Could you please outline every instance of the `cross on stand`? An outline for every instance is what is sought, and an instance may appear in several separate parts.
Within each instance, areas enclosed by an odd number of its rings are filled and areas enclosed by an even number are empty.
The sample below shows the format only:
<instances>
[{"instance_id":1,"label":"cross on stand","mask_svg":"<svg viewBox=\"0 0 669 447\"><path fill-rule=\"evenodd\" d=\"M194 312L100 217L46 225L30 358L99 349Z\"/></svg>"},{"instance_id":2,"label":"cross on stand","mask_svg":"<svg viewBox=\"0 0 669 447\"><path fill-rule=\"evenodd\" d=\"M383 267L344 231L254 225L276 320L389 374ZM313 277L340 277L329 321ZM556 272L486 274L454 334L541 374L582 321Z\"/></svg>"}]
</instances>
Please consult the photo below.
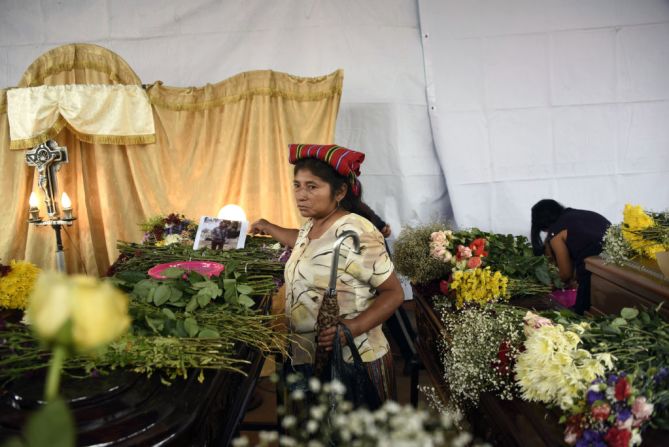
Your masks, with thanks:
<instances>
[{"instance_id":1,"label":"cross on stand","mask_svg":"<svg viewBox=\"0 0 669 447\"><path fill-rule=\"evenodd\" d=\"M66 270L61 233L62 225L71 226L76 218L72 214L71 207L64 207L62 219L60 216L56 199L57 189L57 173L60 169L62 163L68 163L68 153L66 147L61 147L53 140L49 140L25 152L26 165L36 168L38 175L38 185L44 194L48 220L41 220L37 206L31 205L29 222L39 226L49 226L54 229L56 237L56 264L58 271L65 272Z\"/></svg>"}]
</instances>

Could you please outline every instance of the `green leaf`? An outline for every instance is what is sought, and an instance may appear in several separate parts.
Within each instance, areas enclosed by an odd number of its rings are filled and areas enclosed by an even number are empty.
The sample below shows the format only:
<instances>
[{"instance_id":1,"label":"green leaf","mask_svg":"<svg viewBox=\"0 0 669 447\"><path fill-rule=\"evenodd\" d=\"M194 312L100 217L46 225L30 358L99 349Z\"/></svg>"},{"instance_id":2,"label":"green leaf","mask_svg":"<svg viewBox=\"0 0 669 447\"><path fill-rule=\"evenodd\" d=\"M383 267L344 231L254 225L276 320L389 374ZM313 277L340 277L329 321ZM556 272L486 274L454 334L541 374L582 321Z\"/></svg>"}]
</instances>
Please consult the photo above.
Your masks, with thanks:
<instances>
[{"instance_id":1,"label":"green leaf","mask_svg":"<svg viewBox=\"0 0 669 447\"><path fill-rule=\"evenodd\" d=\"M180 300L183 296L183 292L179 289L175 287L170 287L170 294L169 301L170 303L174 303Z\"/></svg>"},{"instance_id":2,"label":"green leaf","mask_svg":"<svg viewBox=\"0 0 669 447\"><path fill-rule=\"evenodd\" d=\"M216 331L210 328L206 328L201 330L198 334L198 338L220 338L220 334Z\"/></svg>"},{"instance_id":3,"label":"green leaf","mask_svg":"<svg viewBox=\"0 0 669 447\"><path fill-rule=\"evenodd\" d=\"M249 295L253 292L253 288L250 286L246 284L240 284L238 285L237 286L237 292L244 295Z\"/></svg>"},{"instance_id":4,"label":"green leaf","mask_svg":"<svg viewBox=\"0 0 669 447\"><path fill-rule=\"evenodd\" d=\"M75 437L74 420L70 410L64 400L59 398L48 403L31 416L28 420L25 429L25 438L29 447L40 447L44 446L55 447L70 447L75 445Z\"/></svg>"},{"instance_id":5,"label":"green leaf","mask_svg":"<svg viewBox=\"0 0 669 447\"><path fill-rule=\"evenodd\" d=\"M239 295L238 300L239 304L245 306L245 307L250 308L255 305L255 303L252 298L251 298L247 295Z\"/></svg>"},{"instance_id":6,"label":"green leaf","mask_svg":"<svg viewBox=\"0 0 669 447\"><path fill-rule=\"evenodd\" d=\"M194 318L189 317L184 320L184 328L188 334L189 337L194 337L198 334L199 330L198 324Z\"/></svg>"},{"instance_id":7,"label":"green leaf","mask_svg":"<svg viewBox=\"0 0 669 447\"><path fill-rule=\"evenodd\" d=\"M197 301L200 307L202 308L209 304L211 300L211 296L210 296L206 294L198 294L197 296L196 294Z\"/></svg>"},{"instance_id":8,"label":"green leaf","mask_svg":"<svg viewBox=\"0 0 669 447\"><path fill-rule=\"evenodd\" d=\"M164 323L162 319L154 318L147 316L145 316L145 320L147 324L154 332L159 333L164 329Z\"/></svg>"},{"instance_id":9,"label":"green leaf","mask_svg":"<svg viewBox=\"0 0 669 447\"><path fill-rule=\"evenodd\" d=\"M147 279L147 275L143 272L133 271L122 271L115 274L114 277L121 280L128 285L135 285L141 281Z\"/></svg>"},{"instance_id":10,"label":"green leaf","mask_svg":"<svg viewBox=\"0 0 669 447\"><path fill-rule=\"evenodd\" d=\"M170 320L175 320L176 318L175 314L168 308L162 308L162 313L167 316Z\"/></svg>"},{"instance_id":11,"label":"green leaf","mask_svg":"<svg viewBox=\"0 0 669 447\"><path fill-rule=\"evenodd\" d=\"M551 279L549 275L547 266L545 265L540 265L542 266L537 266L535 269L535 276L542 284L551 286Z\"/></svg>"},{"instance_id":12,"label":"green leaf","mask_svg":"<svg viewBox=\"0 0 669 447\"><path fill-rule=\"evenodd\" d=\"M627 325L627 321L625 319L618 317L619 318L615 318L611 323L612 326L617 327L623 326Z\"/></svg>"},{"instance_id":13,"label":"green leaf","mask_svg":"<svg viewBox=\"0 0 669 447\"><path fill-rule=\"evenodd\" d=\"M175 267L171 267L162 271L162 275L166 277L167 278L173 279L177 279L182 278L185 272L185 270L180 268Z\"/></svg>"},{"instance_id":14,"label":"green leaf","mask_svg":"<svg viewBox=\"0 0 669 447\"><path fill-rule=\"evenodd\" d=\"M165 284L160 284L156 289L153 295L153 301L157 306L161 306L167 302L171 295L170 287Z\"/></svg>"},{"instance_id":15,"label":"green leaf","mask_svg":"<svg viewBox=\"0 0 669 447\"><path fill-rule=\"evenodd\" d=\"M197 296L192 296L190 300L186 306L185 311L187 312L191 312L198 308L198 303L196 297Z\"/></svg>"},{"instance_id":16,"label":"green leaf","mask_svg":"<svg viewBox=\"0 0 669 447\"><path fill-rule=\"evenodd\" d=\"M190 271L189 276L189 281L192 283L199 282L207 280L204 276L199 273L195 271Z\"/></svg>"},{"instance_id":17,"label":"green leaf","mask_svg":"<svg viewBox=\"0 0 669 447\"><path fill-rule=\"evenodd\" d=\"M185 329L184 322L183 320L177 320L176 322L176 326L174 334L178 337L186 337L189 335L188 334Z\"/></svg>"},{"instance_id":18,"label":"green leaf","mask_svg":"<svg viewBox=\"0 0 669 447\"><path fill-rule=\"evenodd\" d=\"M639 315L639 311L637 309L631 308L623 308L621 311L621 316L626 320L631 320L635 318Z\"/></svg>"}]
</instances>

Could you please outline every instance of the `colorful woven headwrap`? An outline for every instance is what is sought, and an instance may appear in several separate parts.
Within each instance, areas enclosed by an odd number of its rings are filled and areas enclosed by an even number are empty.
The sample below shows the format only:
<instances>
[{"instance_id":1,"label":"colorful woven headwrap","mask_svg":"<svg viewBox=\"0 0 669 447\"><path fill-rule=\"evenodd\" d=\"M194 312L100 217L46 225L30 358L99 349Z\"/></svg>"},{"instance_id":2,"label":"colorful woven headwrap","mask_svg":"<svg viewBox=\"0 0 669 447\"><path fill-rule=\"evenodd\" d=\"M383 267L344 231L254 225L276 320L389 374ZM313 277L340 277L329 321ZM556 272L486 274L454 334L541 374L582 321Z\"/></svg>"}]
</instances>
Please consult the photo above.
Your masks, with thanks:
<instances>
[{"instance_id":1,"label":"colorful woven headwrap","mask_svg":"<svg viewBox=\"0 0 669 447\"><path fill-rule=\"evenodd\" d=\"M336 145L291 144L289 147L289 162L294 165L297 160L307 158L315 158L324 161L333 167L339 174L349 178L352 192L356 196L360 196L361 188L359 180L357 178L360 174L360 166L365 157L364 153L359 152Z\"/></svg>"}]
</instances>

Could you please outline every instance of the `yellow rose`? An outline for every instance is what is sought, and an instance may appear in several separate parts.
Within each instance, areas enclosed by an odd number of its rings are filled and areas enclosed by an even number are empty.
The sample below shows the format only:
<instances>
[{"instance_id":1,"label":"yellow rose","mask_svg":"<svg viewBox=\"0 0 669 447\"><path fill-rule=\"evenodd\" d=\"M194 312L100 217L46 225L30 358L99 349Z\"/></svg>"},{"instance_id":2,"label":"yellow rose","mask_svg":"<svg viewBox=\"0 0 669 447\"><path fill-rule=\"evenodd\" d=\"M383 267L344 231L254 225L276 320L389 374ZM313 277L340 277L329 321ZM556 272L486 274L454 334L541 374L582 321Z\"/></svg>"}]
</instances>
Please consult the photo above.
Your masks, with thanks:
<instances>
[{"instance_id":1,"label":"yellow rose","mask_svg":"<svg viewBox=\"0 0 669 447\"><path fill-rule=\"evenodd\" d=\"M89 350L107 344L120 336L128 329L130 322L128 314L128 301L127 296L109 283L99 282L93 278L84 276L77 276L73 278L74 283L73 292L72 333L75 346L81 350Z\"/></svg>"},{"instance_id":2,"label":"yellow rose","mask_svg":"<svg viewBox=\"0 0 669 447\"><path fill-rule=\"evenodd\" d=\"M27 312L28 318L38 336L48 342L71 342L78 351L87 351L105 345L121 335L128 329L130 322L128 314L128 300L126 295L108 283L102 282L94 278L81 275L69 276L50 271L41 275L30 298ZM61 329L70 321L70 333L58 339Z\"/></svg>"}]
</instances>

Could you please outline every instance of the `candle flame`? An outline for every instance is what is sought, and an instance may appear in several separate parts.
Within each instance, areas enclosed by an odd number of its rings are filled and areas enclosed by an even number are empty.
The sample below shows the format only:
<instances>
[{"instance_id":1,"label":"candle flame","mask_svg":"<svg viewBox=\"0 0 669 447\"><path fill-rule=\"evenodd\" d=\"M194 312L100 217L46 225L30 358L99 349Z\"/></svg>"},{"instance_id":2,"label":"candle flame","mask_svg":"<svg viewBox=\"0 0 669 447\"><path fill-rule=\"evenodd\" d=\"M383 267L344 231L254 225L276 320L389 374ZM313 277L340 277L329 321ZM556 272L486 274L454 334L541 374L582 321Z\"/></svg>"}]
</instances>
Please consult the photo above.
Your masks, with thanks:
<instances>
[{"instance_id":1,"label":"candle flame","mask_svg":"<svg viewBox=\"0 0 669 447\"><path fill-rule=\"evenodd\" d=\"M29 204L31 208L37 208L39 204L39 200L36 193L35 192L31 192L29 199Z\"/></svg>"},{"instance_id":2,"label":"candle flame","mask_svg":"<svg viewBox=\"0 0 669 447\"><path fill-rule=\"evenodd\" d=\"M72 208L72 204L70 199L66 192L63 192L61 198L61 204L64 210L65 209L70 209Z\"/></svg>"}]
</instances>

